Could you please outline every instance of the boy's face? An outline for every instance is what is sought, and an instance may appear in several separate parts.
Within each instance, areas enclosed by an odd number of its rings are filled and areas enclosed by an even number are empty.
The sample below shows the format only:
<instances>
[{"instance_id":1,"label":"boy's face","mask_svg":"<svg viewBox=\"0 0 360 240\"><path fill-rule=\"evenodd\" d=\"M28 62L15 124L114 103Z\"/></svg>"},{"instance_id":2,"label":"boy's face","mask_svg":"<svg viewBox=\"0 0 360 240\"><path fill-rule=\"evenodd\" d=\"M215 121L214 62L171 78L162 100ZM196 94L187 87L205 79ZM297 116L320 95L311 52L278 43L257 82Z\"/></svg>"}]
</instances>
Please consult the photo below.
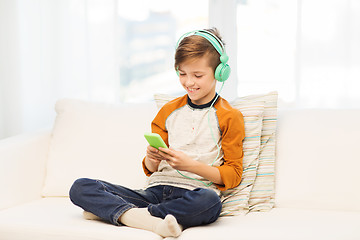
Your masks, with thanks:
<instances>
[{"instance_id":1,"label":"boy's face","mask_svg":"<svg viewBox=\"0 0 360 240\"><path fill-rule=\"evenodd\" d=\"M194 104L199 105L205 104L209 102L214 98L215 94L216 81L214 76L214 72L212 68L208 65L208 59L206 55L196 60L186 62L180 65L178 69L179 73L180 82L184 88L187 92L189 97Z\"/></svg>"}]
</instances>

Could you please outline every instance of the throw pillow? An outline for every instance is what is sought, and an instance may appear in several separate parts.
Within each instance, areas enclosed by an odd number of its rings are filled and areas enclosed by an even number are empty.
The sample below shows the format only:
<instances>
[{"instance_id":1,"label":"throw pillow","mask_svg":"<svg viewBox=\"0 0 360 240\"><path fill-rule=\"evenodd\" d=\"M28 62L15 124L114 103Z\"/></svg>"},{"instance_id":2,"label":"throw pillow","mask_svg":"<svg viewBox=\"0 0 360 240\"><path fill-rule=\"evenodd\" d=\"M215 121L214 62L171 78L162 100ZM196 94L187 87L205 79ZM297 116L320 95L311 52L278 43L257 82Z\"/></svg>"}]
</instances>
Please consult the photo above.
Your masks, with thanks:
<instances>
[{"instance_id":1,"label":"throw pillow","mask_svg":"<svg viewBox=\"0 0 360 240\"><path fill-rule=\"evenodd\" d=\"M278 92L271 92L267 94L253 95L239 98L242 100L250 100L265 101L263 120L263 125L261 135L261 144L258 168L254 186L250 194L249 207L250 212L253 211L268 211L273 208L275 201L275 146L276 134L277 112L277 108Z\"/></svg>"},{"instance_id":2,"label":"throw pillow","mask_svg":"<svg viewBox=\"0 0 360 240\"><path fill-rule=\"evenodd\" d=\"M249 211L249 204L250 193L253 187L255 181L259 158L260 144L262 125L264 106L264 101L257 101L237 99L231 103L233 107L239 110L243 114L245 127L245 138L243 142L243 150L244 154L243 161L243 173L240 185L234 188L222 192L222 202L223 206L221 216L245 214Z\"/></svg>"}]
</instances>

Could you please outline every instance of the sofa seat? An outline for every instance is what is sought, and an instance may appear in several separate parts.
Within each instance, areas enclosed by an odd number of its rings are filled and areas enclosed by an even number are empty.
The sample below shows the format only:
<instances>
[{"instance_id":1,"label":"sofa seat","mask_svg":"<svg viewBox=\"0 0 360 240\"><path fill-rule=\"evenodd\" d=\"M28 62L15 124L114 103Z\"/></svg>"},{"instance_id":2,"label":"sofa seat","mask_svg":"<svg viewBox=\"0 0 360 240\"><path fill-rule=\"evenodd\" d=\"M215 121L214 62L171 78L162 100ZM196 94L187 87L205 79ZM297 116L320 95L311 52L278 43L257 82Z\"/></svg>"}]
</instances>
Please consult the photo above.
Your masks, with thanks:
<instances>
[{"instance_id":1,"label":"sofa seat","mask_svg":"<svg viewBox=\"0 0 360 240\"><path fill-rule=\"evenodd\" d=\"M360 240L360 234L359 226L360 212L323 210L307 209L273 208L270 212L252 212L244 216L223 217L213 224L206 226L198 227L185 230L179 239L192 239L191 236L199 236L199 239L214 240L222 239L253 240L303 240L307 239L332 240ZM206 238L200 238L200 236L206 232Z\"/></svg>"},{"instance_id":2,"label":"sofa seat","mask_svg":"<svg viewBox=\"0 0 360 240\"><path fill-rule=\"evenodd\" d=\"M140 239L163 239L158 235L148 231L135 229L126 227L121 227L121 231L116 226L100 221L85 220L82 216L82 210L71 203L70 199L66 197L43 198L21 205L1 211L0 218L0 230L1 234L0 239L10 239L15 240L19 239L54 240L70 240L97 239L101 240L106 239L108 240L131 239L135 240Z\"/></svg>"},{"instance_id":3,"label":"sofa seat","mask_svg":"<svg viewBox=\"0 0 360 240\"><path fill-rule=\"evenodd\" d=\"M359 228L360 213L348 211L330 211L324 210L275 208L268 212L253 212L243 216L222 217L216 222L206 226L196 227L185 230L178 239L204 239L208 240L229 239L254 240L294 240L299 239L353 240L360 239L360 230L354 230ZM0 217L0 239L35 239L40 240L57 239L61 240L104 239L110 240L129 239L133 240L140 239L163 239L152 232L124 227L117 227L102 221L83 220L82 210L72 204L68 198L63 198L44 198L11 208L2 210Z\"/></svg>"}]
</instances>

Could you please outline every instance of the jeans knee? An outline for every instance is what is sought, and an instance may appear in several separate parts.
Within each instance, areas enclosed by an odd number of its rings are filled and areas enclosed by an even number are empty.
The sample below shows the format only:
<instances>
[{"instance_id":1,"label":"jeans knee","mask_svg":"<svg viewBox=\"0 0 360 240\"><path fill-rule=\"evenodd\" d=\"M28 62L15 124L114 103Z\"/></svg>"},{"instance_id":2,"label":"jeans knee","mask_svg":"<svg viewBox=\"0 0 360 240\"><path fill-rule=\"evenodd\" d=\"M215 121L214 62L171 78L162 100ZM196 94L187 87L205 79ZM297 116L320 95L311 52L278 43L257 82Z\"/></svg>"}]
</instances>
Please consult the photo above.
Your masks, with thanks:
<instances>
[{"instance_id":1,"label":"jeans knee","mask_svg":"<svg viewBox=\"0 0 360 240\"><path fill-rule=\"evenodd\" d=\"M69 196L71 201L75 204L79 202L82 198L87 189L92 185L93 185L94 180L86 178L79 178L81 179L77 179L72 185L69 192Z\"/></svg>"},{"instance_id":2,"label":"jeans knee","mask_svg":"<svg viewBox=\"0 0 360 240\"><path fill-rule=\"evenodd\" d=\"M212 190L208 189L198 188L199 189L195 189L194 191L199 193L199 197L200 196L198 200L200 204L205 202L211 205L220 205L221 207L221 203L220 198L216 192Z\"/></svg>"},{"instance_id":3,"label":"jeans knee","mask_svg":"<svg viewBox=\"0 0 360 240\"><path fill-rule=\"evenodd\" d=\"M216 192L212 190L208 189L200 189L201 196L199 199L199 204L208 205L204 207L208 208L214 215L215 219L219 216L222 208L222 206L220 198Z\"/></svg>"},{"instance_id":4,"label":"jeans knee","mask_svg":"<svg viewBox=\"0 0 360 240\"><path fill-rule=\"evenodd\" d=\"M182 214L178 215L173 214L177 219L179 223L185 228L202 225L208 224L216 221L221 213L222 206L220 198L216 192L210 189L198 188L188 192L184 196L184 198L188 204L182 208Z\"/></svg>"}]
</instances>

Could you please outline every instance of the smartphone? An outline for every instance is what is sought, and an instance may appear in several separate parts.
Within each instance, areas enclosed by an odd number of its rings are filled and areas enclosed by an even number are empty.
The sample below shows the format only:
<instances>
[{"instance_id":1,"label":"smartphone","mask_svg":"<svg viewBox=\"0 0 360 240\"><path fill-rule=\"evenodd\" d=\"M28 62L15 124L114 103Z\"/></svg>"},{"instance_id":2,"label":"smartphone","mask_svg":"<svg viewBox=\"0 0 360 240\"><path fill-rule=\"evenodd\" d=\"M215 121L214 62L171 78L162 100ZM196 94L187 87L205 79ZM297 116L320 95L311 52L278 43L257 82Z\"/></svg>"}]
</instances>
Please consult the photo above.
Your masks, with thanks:
<instances>
[{"instance_id":1,"label":"smartphone","mask_svg":"<svg viewBox=\"0 0 360 240\"><path fill-rule=\"evenodd\" d=\"M155 148L159 149L159 147L165 148L169 148L167 146L159 134L155 133L145 133L144 136L148 142L150 146L154 147Z\"/></svg>"}]
</instances>

